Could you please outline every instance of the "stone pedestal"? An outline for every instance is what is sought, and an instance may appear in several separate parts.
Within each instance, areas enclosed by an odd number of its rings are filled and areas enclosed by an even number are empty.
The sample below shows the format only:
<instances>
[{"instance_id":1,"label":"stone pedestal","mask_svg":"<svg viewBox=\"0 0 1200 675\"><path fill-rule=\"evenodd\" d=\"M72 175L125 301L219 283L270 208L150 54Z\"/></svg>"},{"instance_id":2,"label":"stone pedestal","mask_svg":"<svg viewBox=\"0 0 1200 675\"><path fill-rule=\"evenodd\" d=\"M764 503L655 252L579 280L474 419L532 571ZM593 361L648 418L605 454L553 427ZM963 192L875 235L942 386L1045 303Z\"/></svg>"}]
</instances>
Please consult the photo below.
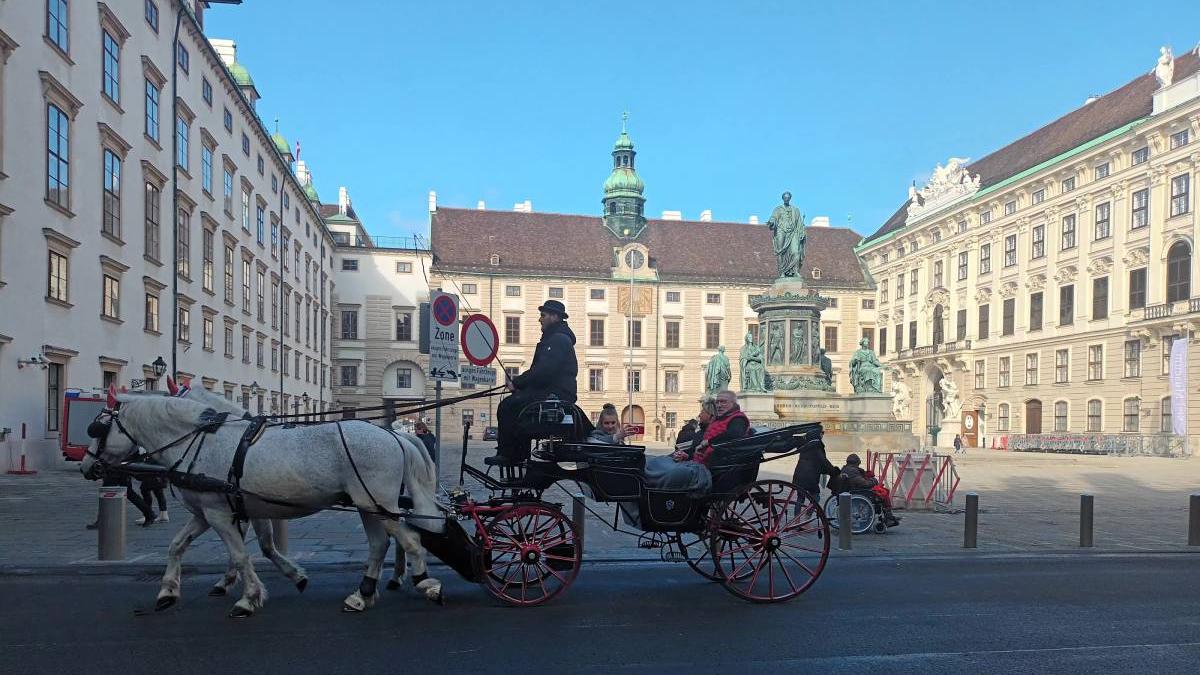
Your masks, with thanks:
<instances>
[{"instance_id":1,"label":"stone pedestal","mask_svg":"<svg viewBox=\"0 0 1200 675\"><path fill-rule=\"evenodd\" d=\"M867 450L898 452L917 449L921 443L912 432L910 421L896 421L892 415L890 395L880 394L841 395L833 392L809 391L775 391L774 396L774 420L766 423L777 426L821 421L824 431L824 441L827 452L842 453L856 452L861 453ZM763 418L750 415L756 423Z\"/></svg>"}]
</instances>

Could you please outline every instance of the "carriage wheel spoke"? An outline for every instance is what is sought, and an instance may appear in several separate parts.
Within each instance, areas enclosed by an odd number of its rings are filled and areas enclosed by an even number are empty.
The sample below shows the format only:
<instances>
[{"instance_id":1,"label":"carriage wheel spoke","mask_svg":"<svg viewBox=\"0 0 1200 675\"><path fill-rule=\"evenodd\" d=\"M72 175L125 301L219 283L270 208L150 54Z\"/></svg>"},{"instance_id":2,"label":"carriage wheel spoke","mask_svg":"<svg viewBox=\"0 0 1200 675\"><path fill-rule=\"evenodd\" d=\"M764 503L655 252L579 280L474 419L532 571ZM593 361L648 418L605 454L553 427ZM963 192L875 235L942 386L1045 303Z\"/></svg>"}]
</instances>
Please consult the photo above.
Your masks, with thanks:
<instances>
[{"instance_id":1,"label":"carriage wheel spoke","mask_svg":"<svg viewBox=\"0 0 1200 675\"><path fill-rule=\"evenodd\" d=\"M789 559L793 561L795 564L804 569L805 572L811 576L815 576L814 572L806 565L789 554L781 548L777 551ZM790 582L790 575L789 580ZM786 568L785 571L786 574Z\"/></svg>"},{"instance_id":2,"label":"carriage wheel spoke","mask_svg":"<svg viewBox=\"0 0 1200 675\"><path fill-rule=\"evenodd\" d=\"M789 574L785 565L782 560L778 560L778 556L775 557L790 587L793 594L799 590Z\"/></svg>"}]
</instances>

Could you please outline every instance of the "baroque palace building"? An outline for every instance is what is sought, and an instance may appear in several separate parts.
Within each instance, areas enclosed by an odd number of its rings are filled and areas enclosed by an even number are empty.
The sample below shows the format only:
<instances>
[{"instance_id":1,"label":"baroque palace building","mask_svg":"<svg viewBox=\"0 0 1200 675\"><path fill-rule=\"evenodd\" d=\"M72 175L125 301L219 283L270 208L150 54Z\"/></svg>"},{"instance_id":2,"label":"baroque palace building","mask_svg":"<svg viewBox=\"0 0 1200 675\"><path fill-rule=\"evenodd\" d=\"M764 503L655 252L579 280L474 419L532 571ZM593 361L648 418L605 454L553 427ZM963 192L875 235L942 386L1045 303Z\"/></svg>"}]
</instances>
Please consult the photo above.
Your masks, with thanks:
<instances>
[{"instance_id":1,"label":"baroque palace building","mask_svg":"<svg viewBox=\"0 0 1200 675\"><path fill-rule=\"evenodd\" d=\"M577 341L579 405L595 417L604 403L613 403L630 422L644 424L649 440L672 439L682 423L696 414L703 389L703 367L722 346L732 365L731 389L740 383L739 357L747 332L757 339L757 315L750 309L748 297L766 291L777 275L770 230L758 224L713 222L708 211L697 221L684 221L678 212L665 212L662 219L645 218L644 185L635 168L636 151L628 134L623 129L612 152L612 171L604 184L601 215L534 213L527 201L514 211L447 208L430 199L432 254L431 287L458 294L464 313L481 312L492 318L500 336L498 366L514 373L528 369L540 334L537 307L550 298L565 303ZM824 226L809 227L803 274L807 282L831 299L831 307L822 314L823 342L833 363L838 391L850 391L846 363L863 335L875 342L875 295L872 281L852 249L862 238L850 229L827 227L828 219L813 219ZM480 423L494 413L494 401L468 402L450 411L456 421L460 410Z\"/></svg>"},{"instance_id":2,"label":"baroque palace building","mask_svg":"<svg viewBox=\"0 0 1200 675\"><path fill-rule=\"evenodd\" d=\"M1142 76L975 162L952 159L922 189L912 188L906 203L857 249L877 282L879 352L892 371L888 386L906 405L916 428L964 432L970 444L1004 443L1012 434L1162 434L1173 428L1167 366L1172 340L1194 336L1200 325L1200 294L1196 290L1196 177L1200 156L1200 76L1195 51L1173 59L1165 49L1156 72ZM1200 434L1200 375L1189 375L1189 436ZM1192 340L1189 355L1194 363L1200 351ZM956 387L958 403L944 404ZM953 434L938 441L948 446Z\"/></svg>"},{"instance_id":3,"label":"baroque palace building","mask_svg":"<svg viewBox=\"0 0 1200 675\"><path fill-rule=\"evenodd\" d=\"M51 463L57 455L64 392L70 388L163 387L155 367L232 398L257 411L313 411L330 405L328 331L333 241L323 225L309 175L281 135L266 130L256 109L260 94L230 40L207 39L202 28L207 3L200 0L128 0L124 1L35 0L0 4L0 427L28 430L25 450L35 465Z\"/></svg>"}]
</instances>

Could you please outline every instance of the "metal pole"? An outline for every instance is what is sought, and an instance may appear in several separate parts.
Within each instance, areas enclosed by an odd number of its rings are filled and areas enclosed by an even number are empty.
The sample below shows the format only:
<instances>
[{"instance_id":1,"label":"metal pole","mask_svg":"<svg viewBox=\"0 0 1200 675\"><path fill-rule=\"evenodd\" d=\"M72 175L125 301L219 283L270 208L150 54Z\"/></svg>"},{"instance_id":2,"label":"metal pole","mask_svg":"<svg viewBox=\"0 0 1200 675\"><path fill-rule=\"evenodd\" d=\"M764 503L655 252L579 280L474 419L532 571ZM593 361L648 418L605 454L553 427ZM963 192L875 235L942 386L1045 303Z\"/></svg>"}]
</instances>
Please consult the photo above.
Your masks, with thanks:
<instances>
[{"instance_id":1,"label":"metal pole","mask_svg":"<svg viewBox=\"0 0 1200 675\"><path fill-rule=\"evenodd\" d=\"M1188 546L1200 546L1200 493L1190 495L1189 504Z\"/></svg>"},{"instance_id":2,"label":"metal pole","mask_svg":"<svg viewBox=\"0 0 1200 675\"><path fill-rule=\"evenodd\" d=\"M1080 494L1080 538L1079 543L1080 547L1090 547L1094 546L1093 529L1094 517L1093 519L1094 496L1090 494Z\"/></svg>"},{"instance_id":3,"label":"metal pole","mask_svg":"<svg viewBox=\"0 0 1200 675\"><path fill-rule=\"evenodd\" d=\"M634 310L634 271L632 265L630 265L630 288L628 310L628 362L627 367L628 413L627 418L621 422L633 424L633 389L632 374L633 357L632 330Z\"/></svg>"},{"instance_id":4,"label":"metal pole","mask_svg":"<svg viewBox=\"0 0 1200 675\"><path fill-rule=\"evenodd\" d=\"M441 446L441 435L442 409L440 405L442 397L443 385L442 380L437 380L435 387L435 408L434 412L435 418L435 438L439 449ZM434 458L436 479L435 488L440 488L440 451L437 457ZM464 437L466 432L464 431Z\"/></svg>"},{"instance_id":5,"label":"metal pole","mask_svg":"<svg viewBox=\"0 0 1200 675\"><path fill-rule=\"evenodd\" d=\"M839 550L851 550L852 543L851 507L852 499L851 493L843 492L839 495L837 503L838 509L838 533L839 539L838 546Z\"/></svg>"},{"instance_id":6,"label":"metal pole","mask_svg":"<svg viewBox=\"0 0 1200 675\"><path fill-rule=\"evenodd\" d=\"M107 486L99 488L98 531L98 561L118 561L125 559L125 540L126 536L125 505L127 488L123 486Z\"/></svg>"},{"instance_id":7,"label":"metal pole","mask_svg":"<svg viewBox=\"0 0 1200 675\"><path fill-rule=\"evenodd\" d=\"M289 545L287 520L281 519L272 519L271 522L273 543L276 551L283 555L287 556Z\"/></svg>"},{"instance_id":8,"label":"metal pole","mask_svg":"<svg viewBox=\"0 0 1200 675\"><path fill-rule=\"evenodd\" d=\"M977 548L978 521L978 510L979 498L976 493L967 493L966 498L965 527L963 548Z\"/></svg>"},{"instance_id":9,"label":"metal pole","mask_svg":"<svg viewBox=\"0 0 1200 675\"><path fill-rule=\"evenodd\" d=\"M178 275L179 271L178 244L179 225L178 186L178 102L179 34L186 9L184 3L180 0L175 8L177 17L172 45L171 104L172 118L170 122L170 130L172 138L172 154L170 158L172 167L171 190L171 200L172 254L171 284L172 332L170 336L171 352L170 374L174 378L178 378L177 356L178 346Z\"/></svg>"},{"instance_id":10,"label":"metal pole","mask_svg":"<svg viewBox=\"0 0 1200 675\"><path fill-rule=\"evenodd\" d=\"M584 548L585 528L586 518L584 504L584 498L579 495L572 495L572 520L576 533L577 545L581 554Z\"/></svg>"}]
</instances>

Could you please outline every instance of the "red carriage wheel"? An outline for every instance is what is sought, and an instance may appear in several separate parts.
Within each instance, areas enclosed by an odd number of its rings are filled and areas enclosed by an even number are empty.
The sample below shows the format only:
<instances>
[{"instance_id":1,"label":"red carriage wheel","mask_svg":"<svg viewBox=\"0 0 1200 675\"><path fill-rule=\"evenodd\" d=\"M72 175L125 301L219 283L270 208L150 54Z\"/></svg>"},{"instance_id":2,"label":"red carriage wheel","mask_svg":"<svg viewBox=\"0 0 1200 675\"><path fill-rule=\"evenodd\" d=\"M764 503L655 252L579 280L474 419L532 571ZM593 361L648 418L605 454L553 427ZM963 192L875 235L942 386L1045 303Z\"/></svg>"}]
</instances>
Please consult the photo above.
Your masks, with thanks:
<instances>
[{"instance_id":1,"label":"red carriage wheel","mask_svg":"<svg viewBox=\"0 0 1200 675\"><path fill-rule=\"evenodd\" d=\"M723 505L710 529L710 554L724 587L735 595L754 602L780 602L796 597L811 587L823 570L829 553L829 524L820 506L792 483L778 480L760 480L745 487Z\"/></svg>"},{"instance_id":2,"label":"red carriage wheel","mask_svg":"<svg viewBox=\"0 0 1200 675\"><path fill-rule=\"evenodd\" d=\"M556 508L540 504L527 504L513 507L495 516L486 526L483 541L483 583L494 596L510 604L521 606L534 606L546 602L566 589L577 576L582 559L582 553L572 522Z\"/></svg>"},{"instance_id":3,"label":"red carriage wheel","mask_svg":"<svg viewBox=\"0 0 1200 675\"><path fill-rule=\"evenodd\" d=\"M721 581L722 579L711 554L712 534L706 531L701 533L682 532L674 539L674 544L677 550L684 558L690 568L705 578L711 581ZM708 523L712 523L721 511L721 504L714 504L708 508ZM731 543L734 539L727 535L720 535L720 547L724 549L736 544ZM751 572L745 571L742 575L747 575Z\"/></svg>"}]
</instances>

